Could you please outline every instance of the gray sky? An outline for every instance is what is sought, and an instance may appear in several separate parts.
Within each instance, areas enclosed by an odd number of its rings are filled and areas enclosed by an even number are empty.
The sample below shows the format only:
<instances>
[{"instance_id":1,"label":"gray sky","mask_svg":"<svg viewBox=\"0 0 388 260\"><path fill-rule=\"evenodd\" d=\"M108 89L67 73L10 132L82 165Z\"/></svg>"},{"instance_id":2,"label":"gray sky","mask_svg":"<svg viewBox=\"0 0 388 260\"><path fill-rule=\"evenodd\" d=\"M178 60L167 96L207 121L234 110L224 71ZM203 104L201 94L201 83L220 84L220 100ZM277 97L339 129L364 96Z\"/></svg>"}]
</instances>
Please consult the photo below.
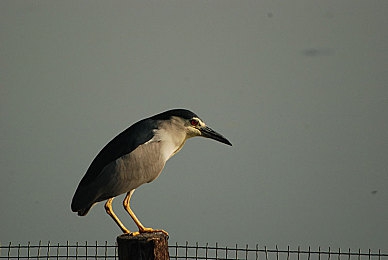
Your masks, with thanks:
<instances>
[{"instance_id":1,"label":"gray sky","mask_svg":"<svg viewBox=\"0 0 388 260\"><path fill-rule=\"evenodd\" d=\"M70 211L70 202L77 185L94 157L110 139L134 122L167 109L184 107L194 111L209 125L224 135L233 143L233 147L200 138L189 140L182 151L170 160L158 180L141 187L135 192L131 206L146 226L166 229L170 234L170 242L218 242L225 245L250 244L311 247L356 248L388 251L388 69L388 2L352 0L334 1L115 1L13 1L0 1L0 162L2 173L0 187L1 201L0 242L48 241L114 241L120 230L104 211L102 203L96 205L86 217L80 218ZM136 227L121 207L122 196L115 200L114 210L132 231Z\"/></svg>"}]
</instances>

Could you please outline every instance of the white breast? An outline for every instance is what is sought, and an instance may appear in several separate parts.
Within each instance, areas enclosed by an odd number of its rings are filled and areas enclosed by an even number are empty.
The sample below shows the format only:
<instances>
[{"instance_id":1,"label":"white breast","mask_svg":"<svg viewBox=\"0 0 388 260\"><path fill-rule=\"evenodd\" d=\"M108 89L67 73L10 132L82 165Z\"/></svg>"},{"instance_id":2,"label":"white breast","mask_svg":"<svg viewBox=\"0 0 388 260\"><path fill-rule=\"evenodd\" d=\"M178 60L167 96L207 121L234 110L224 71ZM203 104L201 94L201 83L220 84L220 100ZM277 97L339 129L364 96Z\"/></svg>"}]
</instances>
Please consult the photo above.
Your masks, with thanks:
<instances>
[{"instance_id":1,"label":"white breast","mask_svg":"<svg viewBox=\"0 0 388 260\"><path fill-rule=\"evenodd\" d=\"M159 128L161 129L154 130L154 137L145 144L149 143L158 142L159 144L160 152L164 160L166 161L170 158L182 148L186 140L187 136L185 131L181 128L174 124L166 124Z\"/></svg>"}]
</instances>

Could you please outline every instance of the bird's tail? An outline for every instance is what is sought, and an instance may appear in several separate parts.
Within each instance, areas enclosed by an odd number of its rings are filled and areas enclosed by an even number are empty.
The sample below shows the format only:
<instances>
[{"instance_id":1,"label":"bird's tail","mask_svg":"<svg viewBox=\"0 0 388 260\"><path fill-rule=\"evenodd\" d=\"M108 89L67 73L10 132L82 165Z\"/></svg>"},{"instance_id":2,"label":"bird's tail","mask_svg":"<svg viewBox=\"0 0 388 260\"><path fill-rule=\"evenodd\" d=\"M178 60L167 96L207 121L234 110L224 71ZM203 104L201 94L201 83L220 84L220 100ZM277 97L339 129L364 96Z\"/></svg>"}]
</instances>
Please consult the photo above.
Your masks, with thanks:
<instances>
[{"instance_id":1,"label":"bird's tail","mask_svg":"<svg viewBox=\"0 0 388 260\"><path fill-rule=\"evenodd\" d=\"M71 207L71 208L73 212L77 212L79 216L85 216L96 202L95 194L88 192L88 189L83 189L85 188L78 187L76 191L72 200Z\"/></svg>"},{"instance_id":2,"label":"bird's tail","mask_svg":"<svg viewBox=\"0 0 388 260\"><path fill-rule=\"evenodd\" d=\"M85 208L78 210L77 212L79 216L85 216L89 211L94 204L91 205Z\"/></svg>"}]
</instances>

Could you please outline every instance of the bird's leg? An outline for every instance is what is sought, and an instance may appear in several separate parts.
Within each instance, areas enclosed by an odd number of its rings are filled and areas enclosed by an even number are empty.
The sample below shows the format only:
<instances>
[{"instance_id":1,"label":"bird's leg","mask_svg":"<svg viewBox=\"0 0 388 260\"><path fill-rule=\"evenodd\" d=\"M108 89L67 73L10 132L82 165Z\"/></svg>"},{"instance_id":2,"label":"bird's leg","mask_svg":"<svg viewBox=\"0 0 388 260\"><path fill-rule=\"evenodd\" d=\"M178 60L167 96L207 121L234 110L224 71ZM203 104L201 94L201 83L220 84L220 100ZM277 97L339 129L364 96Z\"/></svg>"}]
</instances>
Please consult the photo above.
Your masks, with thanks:
<instances>
[{"instance_id":1,"label":"bird's leg","mask_svg":"<svg viewBox=\"0 0 388 260\"><path fill-rule=\"evenodd\" d=\"M112 204L113 198L109 198L111 199L108 199L104 206L107 213L107 214L111 216L112 218L124 233L131 233L122 223L113 211L112 206Z\"/></svg>"},{"instance_id":2,"label":"bird's leg","mask_svg":"<svg viewBox=\"0 0 388 260\"><path fill-rule=\"evenodd\" d=\"M168 234L166 231L162 230L157 230L150 228L146 228L139 220L131 209L130 206L130 200L135 190L136 189L134 189L127 193L127 194L123 202L123 205L125 209L131 217L135 223L138 227L139 228L139 232L134 232L130 235L136 236L135 235L142 233L161 232L168 236Z\"/></svg>"}]
</instances>

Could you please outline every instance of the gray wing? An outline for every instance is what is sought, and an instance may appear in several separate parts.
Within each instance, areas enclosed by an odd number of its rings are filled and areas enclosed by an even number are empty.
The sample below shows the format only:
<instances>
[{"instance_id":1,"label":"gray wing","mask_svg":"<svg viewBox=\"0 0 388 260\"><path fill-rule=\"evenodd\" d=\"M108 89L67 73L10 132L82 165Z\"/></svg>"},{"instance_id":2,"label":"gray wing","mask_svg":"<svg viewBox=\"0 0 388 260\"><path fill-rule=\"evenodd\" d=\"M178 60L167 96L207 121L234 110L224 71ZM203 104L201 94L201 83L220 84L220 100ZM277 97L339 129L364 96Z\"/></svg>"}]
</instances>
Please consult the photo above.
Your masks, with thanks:
<instances>
[{"instance_id":1,"label":"gray wing","mask_svg":"<svg viewBox=\"0 0 388 260\"><path fill-rule=\"evenodd\" d=\"M89 196L97 191L89 190L88 188L97 178L104 168L106 166L117 159L133 151L140 145L152 139L153 135L153 131L157 126L155 120L144 119L131 126L118 135L113 139L100 151L92 162L83 178L82 178L72 199L71 208L73 212L79 212L85 210L84 215L89 210L84 207L90 207L97 201L88 201L87 198L94 196Z\"/></svg>"}]
</instances>

